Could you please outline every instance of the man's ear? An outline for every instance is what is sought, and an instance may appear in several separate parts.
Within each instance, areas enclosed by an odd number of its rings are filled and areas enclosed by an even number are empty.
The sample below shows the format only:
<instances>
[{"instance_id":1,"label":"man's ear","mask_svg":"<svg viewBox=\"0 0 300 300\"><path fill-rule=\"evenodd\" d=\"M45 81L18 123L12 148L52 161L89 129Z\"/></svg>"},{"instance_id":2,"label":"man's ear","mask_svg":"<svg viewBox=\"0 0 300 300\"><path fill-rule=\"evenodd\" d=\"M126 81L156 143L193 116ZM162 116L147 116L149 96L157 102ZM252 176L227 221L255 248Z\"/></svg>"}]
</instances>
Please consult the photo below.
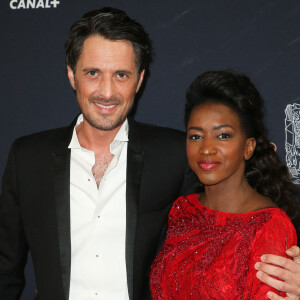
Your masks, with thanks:
<instances>
[{"instance_id":1,"label":"man's ear","mask_svg":"<svg viewBox=\"0 0 300 300\"><path fill-rule=\"evenodd\" d=\"M245 160L249 160L252 156L256 146L256 142L255 138L248 138L246 142L245 153L245 155L244 153Z\"/></svg>"},{"instance_id":2,"label":"man's ear","mask_svg":"<svg viewBox=\"0 0 300 300\"><path fill-rule=\"evenodd\" d=\"M69 80L70 83L73 89L76 90L75 79L75 75L72 69L68 64L67 66L67 72Z\"/></svg>"},{"instance_id":3,"label":"man's ear","mask_svg":"<svg viewBox=\"0 0 300 300\"><path fill-rule=\"evenodd\" d=\"M144 76L145 72L145 68L144 71L143 69L139 75L139 78L136 90L136 94L138 92L143 81Z\"/></svg>"}]
</instances>

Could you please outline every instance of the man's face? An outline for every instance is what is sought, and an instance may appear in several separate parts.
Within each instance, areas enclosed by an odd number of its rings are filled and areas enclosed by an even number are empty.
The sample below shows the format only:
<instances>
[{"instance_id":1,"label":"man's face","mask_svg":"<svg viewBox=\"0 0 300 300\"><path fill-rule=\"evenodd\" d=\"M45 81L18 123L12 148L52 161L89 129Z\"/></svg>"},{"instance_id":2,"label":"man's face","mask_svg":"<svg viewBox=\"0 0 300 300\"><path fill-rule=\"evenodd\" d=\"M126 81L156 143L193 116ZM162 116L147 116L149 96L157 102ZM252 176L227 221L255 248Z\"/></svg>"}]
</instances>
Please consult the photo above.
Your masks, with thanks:
<instances>
[{"instance_id":1,"label":"man's face","mask_svg":"<svg viewBox=\"0 0 300 300\"><path fill-rule=\"evenodd\" d=\"M94 128L107 131L120 127L126 118L133 104L135 94L139 89L143 79L144 71L138 77L137 67L135 61L135 56L133 48L130 42L126 41L111 41L103 38L99 35L95 35L87 38L84 42L82 52L77 62L75 74L69 66L67 67L69 80L74 90L76 91L78 103L85 120Z\"/></svg>"}]
</instances>

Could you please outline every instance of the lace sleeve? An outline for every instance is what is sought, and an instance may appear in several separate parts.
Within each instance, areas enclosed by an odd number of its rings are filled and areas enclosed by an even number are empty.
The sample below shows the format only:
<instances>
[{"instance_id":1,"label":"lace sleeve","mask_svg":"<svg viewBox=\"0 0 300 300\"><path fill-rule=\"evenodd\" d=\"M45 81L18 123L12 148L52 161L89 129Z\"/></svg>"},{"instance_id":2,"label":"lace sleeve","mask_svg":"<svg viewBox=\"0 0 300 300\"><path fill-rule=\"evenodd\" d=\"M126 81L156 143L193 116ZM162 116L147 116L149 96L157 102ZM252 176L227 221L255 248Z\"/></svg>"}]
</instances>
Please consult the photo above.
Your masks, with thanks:
<instances>
[{"instance_id":1,"label":"lace sleeve","mask_svg":"<svg viewBox=\"0 0 300 300\"><path fill-rule=\"evenodd\" d=\"M276 290L261 282L256 276L257 272L253 265L260 260L261 255L266 254L273 254L281 256L287 257L285 250L289 248L293 245L297 245L297 238L295 229L290 220L288 216L282 211L278 210L278 212L273 215L271 220L257 233L253 241L252 249L251 253L251 257L249 261L249 271L247 279L248 283L248 287L250 288L251 299L268 299L266 295L267 291L272 291L276 293L281 296L286 296L286 294L282 292Z\"/></svg>"}]
</instances>

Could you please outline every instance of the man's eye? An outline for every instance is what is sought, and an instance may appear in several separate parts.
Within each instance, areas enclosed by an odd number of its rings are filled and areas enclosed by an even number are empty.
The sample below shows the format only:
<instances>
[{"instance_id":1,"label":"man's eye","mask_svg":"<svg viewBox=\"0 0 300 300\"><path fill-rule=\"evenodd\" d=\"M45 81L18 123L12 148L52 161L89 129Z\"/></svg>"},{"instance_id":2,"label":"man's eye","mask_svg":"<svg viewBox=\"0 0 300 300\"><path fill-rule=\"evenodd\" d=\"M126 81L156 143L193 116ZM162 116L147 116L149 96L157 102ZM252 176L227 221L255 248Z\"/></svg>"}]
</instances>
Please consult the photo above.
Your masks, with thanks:
<instances>
[{"instance_id":1,"label":"man's eye","mask_svg":"<svg viewBox=\"0 0 300 300\"><path fill-rule=\"evenodd\" d=\"M123 79L127 77L127 74L123 73L117 73L117 77Z\"/></svg>"},{"instance_id":2,"label":"man's eye","mask_svg":"<svg viewBox=\"0 0 300 300\"><path fill-rule=\"evenodd\" d=\"M220 133L222 134L218 135L218 138L223 139L227 139L231 137L231 135L227 133Z\"/></svg>"},{"instance_id":3,"label":"man's eye","mask_svg":"<svg viewBox=\"0 0 300 300\"><path fill-rule=\"evenodd\" d=\"M93 76L93 77L97 75L97 71L93 70L92 70L87 73L92 76Z\"/></svg>"}]
</instances>

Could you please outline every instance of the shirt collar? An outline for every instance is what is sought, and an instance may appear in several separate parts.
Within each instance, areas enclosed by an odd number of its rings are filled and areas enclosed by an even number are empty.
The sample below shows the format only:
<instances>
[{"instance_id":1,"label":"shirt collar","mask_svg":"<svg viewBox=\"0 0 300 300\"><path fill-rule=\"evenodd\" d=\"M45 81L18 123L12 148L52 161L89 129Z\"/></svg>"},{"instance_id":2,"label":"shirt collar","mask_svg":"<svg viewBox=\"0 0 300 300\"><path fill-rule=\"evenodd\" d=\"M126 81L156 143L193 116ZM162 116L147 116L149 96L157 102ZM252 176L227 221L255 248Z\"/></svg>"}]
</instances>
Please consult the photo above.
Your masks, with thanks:
<instances>
[{"instance_id":1,"label":"shirt collar","mask_svg":"<svg viewBox=\"0 0 300 300\"><path fill-rule=\"evenodd\" d=\"M112 147L117 142L126 142L129 140L128 137L128 128L129 128L128 124L128 120L126 119L120 128L111 144ZM68 148L73 149L80 149L82 148L79 142L77 135L76 128L83 120L83 116L84 115L80 114L77 119L76 124L74 127L71 141L68 147Z\"/></svg>"}]
</instances>

